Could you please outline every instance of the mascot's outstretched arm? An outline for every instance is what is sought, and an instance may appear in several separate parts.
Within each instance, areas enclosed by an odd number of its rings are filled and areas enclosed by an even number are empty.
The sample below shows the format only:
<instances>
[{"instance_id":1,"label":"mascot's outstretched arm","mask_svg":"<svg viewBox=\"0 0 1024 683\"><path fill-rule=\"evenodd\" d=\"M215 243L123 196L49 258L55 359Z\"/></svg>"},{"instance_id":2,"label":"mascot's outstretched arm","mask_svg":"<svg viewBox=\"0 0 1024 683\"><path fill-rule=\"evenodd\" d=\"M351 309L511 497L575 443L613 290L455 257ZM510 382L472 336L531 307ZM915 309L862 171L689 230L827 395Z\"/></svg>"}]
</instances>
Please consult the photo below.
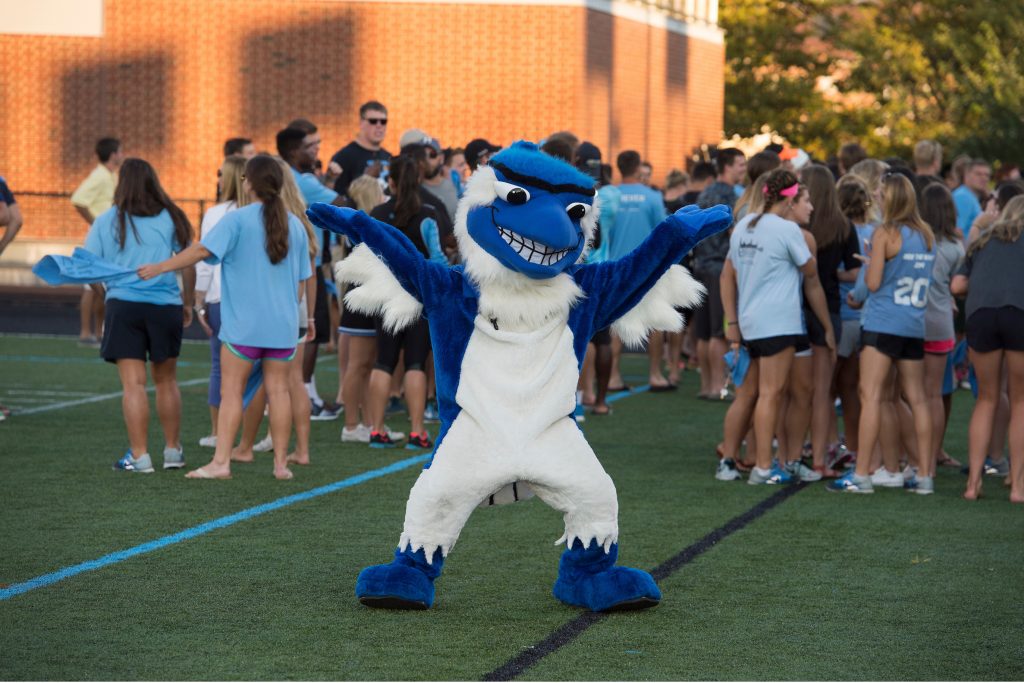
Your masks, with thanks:
<instances>
[{"instance_id":1,"label":"mascot's outstretched arm","mask_svg":"<svg viewBox=\"0 0 1024 683\"><path fill-rule=\"evenodd\" d=\"M429 311L441 302L457 286L451 272L446 266L427 261L404 234L387 224L372 218L363 212L322 203L314 203L306 213L314 224L326 230L346 236L357 245L350 256L335 266L339 281L368 286L351 289L344 300L355 310L371 315L382 314L386 328L393 330L401 329L416 321L425 309Z\"/></svg>"},{"instance_id":2,"label":"mascot's outstretched arm","mask_svg":"<svg viewBox=\"0 0 1024 683\"><path fill-rule=\"evenodd\" d=\"M723 205L703 210L690 205L669 216L656 227L643 243L628 255L618 260L583 266L576 271L575 277L590 299L588 307L593 313L592 330L599 330L610 325L625 343L642 342L652 330L676 331L682 328L683 320L676 307L693 306L701 301L705 291L678 262L700 241L729 227L732 220L730 209Z\"/></svg>"}]
</instances>

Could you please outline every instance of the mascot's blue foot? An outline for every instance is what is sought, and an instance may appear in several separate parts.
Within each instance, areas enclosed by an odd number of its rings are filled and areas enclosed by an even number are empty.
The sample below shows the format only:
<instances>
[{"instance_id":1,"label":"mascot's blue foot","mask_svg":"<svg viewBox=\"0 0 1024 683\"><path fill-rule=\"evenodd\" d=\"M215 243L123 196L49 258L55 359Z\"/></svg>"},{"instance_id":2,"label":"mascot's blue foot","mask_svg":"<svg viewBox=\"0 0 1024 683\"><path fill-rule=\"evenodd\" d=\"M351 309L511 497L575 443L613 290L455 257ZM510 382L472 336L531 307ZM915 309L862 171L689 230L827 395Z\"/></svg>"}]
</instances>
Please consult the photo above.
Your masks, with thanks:
<instances>
[{"instance_id":1,"label":"mascot's blue foot","mask_svg":"<svg viewBox=\"0 0 1024 683\"><path fill-rule=\"evenodd\" d=\"M614 566L617 558L617 544L613 545L607 554L594 540L588 548L584 548L581 541L576 540L570 550L566 550L561 557L558 576L553 589L554 596L566 604L587 608L593 611L621 611L647 608L658 604L661 599L661 592L649 573L637 569Z\"/></svg>"},{"instance_id":2,"label":"mascot's blue foot","mask_svg":"<svg viewBox=\"0 0 1024 683\"><path fill-rule=\"evenodd\" d=\"M444 559L439 547L434 553L431 564L427 563L425 552L421 549L415 552L396 550L394 561L389 564L367 567L360 572L356 586L356 595L362 604L372 607L391 609L410 609L425 610L431 606L434 598L433 581L440 575Z\"/></svg>"}]
</instances>

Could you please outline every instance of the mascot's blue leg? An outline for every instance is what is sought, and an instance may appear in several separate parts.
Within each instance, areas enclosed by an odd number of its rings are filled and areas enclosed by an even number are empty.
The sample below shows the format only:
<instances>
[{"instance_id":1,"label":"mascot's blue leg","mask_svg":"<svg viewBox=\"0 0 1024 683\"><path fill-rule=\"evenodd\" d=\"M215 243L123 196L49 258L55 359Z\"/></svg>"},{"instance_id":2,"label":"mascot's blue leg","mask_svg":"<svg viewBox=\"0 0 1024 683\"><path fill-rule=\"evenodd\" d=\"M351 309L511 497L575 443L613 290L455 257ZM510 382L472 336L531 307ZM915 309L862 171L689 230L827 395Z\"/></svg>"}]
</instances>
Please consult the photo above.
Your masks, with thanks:
<instances>
[{"instance_id":1,"label":"mascot's blue leg","mask_svg":"<svg viewBox=\"0 0 1024 683\"><path fill-rule=\"evenodd\" d=\"M617 558L617 544L612 545L608 553L594 541L586 549L578 538L570 549L565 551L561 557L558 576L553 591L555 597L567 604L587 608L593 611L617 611L641 609L657 605L661 598L661 592L649 573L633 568L614 566Z\"/></svg>"},{"instance_id":2,"label":"mascot's blue leg","mask_svg":"<svg viewBox=\"0 0 1024 683\"><path fill-rule=\"evenodd\" d=\"M434 596L433 581L440 575L444 560L441 549L437 547L429 565L423 548L415 552L395 550L395 560L389 564L367 567L360 572L356 586L356 597L366 606L393 609L428 609L432 604Z\"/></svg>"}]
</instances>

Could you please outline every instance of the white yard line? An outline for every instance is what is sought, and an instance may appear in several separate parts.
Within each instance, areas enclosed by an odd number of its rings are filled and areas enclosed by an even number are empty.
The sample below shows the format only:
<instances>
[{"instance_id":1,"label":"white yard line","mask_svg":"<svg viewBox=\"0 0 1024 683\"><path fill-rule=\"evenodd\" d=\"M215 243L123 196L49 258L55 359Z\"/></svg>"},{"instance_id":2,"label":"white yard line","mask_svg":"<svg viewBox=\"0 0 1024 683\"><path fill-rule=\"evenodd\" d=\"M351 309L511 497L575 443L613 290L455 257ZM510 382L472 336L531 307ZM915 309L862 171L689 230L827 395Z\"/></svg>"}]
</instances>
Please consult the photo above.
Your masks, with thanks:
<instances>
[{"instance_id":1,"label":"white yard line","mask_svg":"<svg viewBox=\"0 0 1024 683\"><path fill-rule=\"evenodd\" d=\"M123 396L123 391L107 393L80 399L50 404L16 412L18 416L33 414L83 405L95 403ZM209 377L183 381L179 381L178 385L182 387L193 386L201 384L207 384L209 381ZM151 393L155 391L155 387L149 386L146 391Z\"/></svg>"}]
</instances>

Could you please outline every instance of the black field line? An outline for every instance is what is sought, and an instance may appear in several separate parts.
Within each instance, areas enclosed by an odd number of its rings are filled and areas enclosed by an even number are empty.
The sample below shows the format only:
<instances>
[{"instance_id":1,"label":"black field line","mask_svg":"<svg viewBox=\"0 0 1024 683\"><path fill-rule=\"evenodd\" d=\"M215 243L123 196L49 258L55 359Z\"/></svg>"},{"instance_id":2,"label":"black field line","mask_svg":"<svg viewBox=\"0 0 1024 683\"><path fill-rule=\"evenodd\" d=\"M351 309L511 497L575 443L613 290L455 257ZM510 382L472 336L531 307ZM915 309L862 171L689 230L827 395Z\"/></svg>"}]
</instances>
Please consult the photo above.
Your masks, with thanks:
<instances>
[{"instance_id":1,"label":"black field line","mask_svg":"<svg viewBox=\"0 0 1024 683\"><path fill-rule=\"evenodd\" d=\"M667 578L732 534L748 525L806 487L808 483L803 482L785 486L747 511L735 517L650 571L654 579L659 582ZM557 629L545 638L484 676L482 681L511 681L549 655L570 643L592 626L608 617L608 613L586 612Z\"/></svg>"}]
</instances>

